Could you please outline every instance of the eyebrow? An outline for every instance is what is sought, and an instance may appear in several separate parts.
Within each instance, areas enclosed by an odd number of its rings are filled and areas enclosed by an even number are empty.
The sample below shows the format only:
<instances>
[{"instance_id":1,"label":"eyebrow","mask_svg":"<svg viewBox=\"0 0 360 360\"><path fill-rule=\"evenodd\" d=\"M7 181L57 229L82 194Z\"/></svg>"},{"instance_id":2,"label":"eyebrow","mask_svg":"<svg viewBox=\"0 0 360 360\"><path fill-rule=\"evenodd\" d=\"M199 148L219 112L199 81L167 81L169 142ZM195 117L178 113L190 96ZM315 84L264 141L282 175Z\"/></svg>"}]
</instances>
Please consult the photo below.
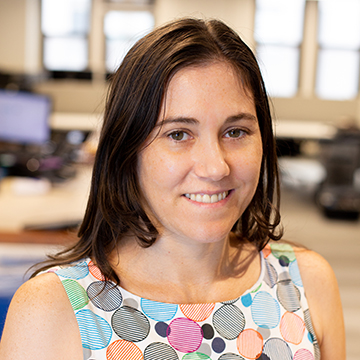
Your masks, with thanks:
<instances>
[{"instance_id":1,"label":"eyebrow","mask_svg":"<svg viewBox=\"0 0 360 360\"><path fill-rule=\"evenodd\" d=\"M199 120L195 118L189 117L183 117L179 116L181 117L177 117L165 119L159 122L155 127L161 127L167 124L179 123L184 124L190 124L195 125L199 124ZM240 113L236 115L231 116L226 119L225 124L230 124L238 121L245 120L256 121L257 123L257 117L250 113Z\"/></svg>"},{"instance_id":2,"label":"eyebrow","mask_svg":"<svg viewBox=\"0 0 360 360\"><path fill-rule=\"evenodd\" d=\"M248 120L257 122L258 120L256 116L250 113L248 113L244 112L246 113L242 113L232 116L228 117L225 122L226 123L232 123L238 121L244 120Z\"/></svg>"}]
</instances>

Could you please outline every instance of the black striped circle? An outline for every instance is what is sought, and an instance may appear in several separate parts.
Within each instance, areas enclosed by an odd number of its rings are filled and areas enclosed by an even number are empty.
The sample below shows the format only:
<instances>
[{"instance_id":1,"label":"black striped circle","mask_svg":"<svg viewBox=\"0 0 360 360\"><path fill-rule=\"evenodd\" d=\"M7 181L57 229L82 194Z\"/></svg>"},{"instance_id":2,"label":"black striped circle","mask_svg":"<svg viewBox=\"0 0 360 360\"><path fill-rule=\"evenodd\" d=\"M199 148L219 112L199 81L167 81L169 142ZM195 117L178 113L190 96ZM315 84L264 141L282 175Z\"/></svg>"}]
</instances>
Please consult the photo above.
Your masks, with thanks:
<instances>
[{"instance_id":1,"label":"black striped circle","mask_svg":"<svg viewBox=\"0 0 360 360\"><path fill-rule=\"evenodd\" d=\"M158 342L157 342L149 344L145 349L144 354L144 360L178 360L178 357L176 351L169 345L164 343Z\"/></svg>"},{"instance_id":2,"label":"black striped circle","mask_svg":"<svg viewBox=\"0 0 360 360\"><path fill-rule=\"evenodd\" d=\"M214 313L213 318L213 325L216 330L220 335L229 340L235 339L245 327L245 319L244 315L240 309L234 305L231 304L227 305L223 305Z\"/></svg>"},{"instance_id":3,"label":"black striped circle","mask_svg":"<svg viewBox=\"0 0 360 360\"><path fill-rule=\"evenodd\" d=\"M136 342L141 341L147 337L149 333L150 329L150 325L148 319L143 313L138 310L128 306L123 306L114 312L111 320L111 324L114 331L120 338L132 342Z\"/></svg>"},{"instance_id":4,"label":"black striped circle","mask_svg":"<svg viewBox=\"0 0 360 360\"><path fill-rule=\"evenodd\" d=\"M104 311L113 311L121 306L122 300L122 296L120 290L116 286L116 285L110 282L102 281L97 281L90 284L87 289L87 294L92 303L98 308Z\"/></svg>"}]
</instances>

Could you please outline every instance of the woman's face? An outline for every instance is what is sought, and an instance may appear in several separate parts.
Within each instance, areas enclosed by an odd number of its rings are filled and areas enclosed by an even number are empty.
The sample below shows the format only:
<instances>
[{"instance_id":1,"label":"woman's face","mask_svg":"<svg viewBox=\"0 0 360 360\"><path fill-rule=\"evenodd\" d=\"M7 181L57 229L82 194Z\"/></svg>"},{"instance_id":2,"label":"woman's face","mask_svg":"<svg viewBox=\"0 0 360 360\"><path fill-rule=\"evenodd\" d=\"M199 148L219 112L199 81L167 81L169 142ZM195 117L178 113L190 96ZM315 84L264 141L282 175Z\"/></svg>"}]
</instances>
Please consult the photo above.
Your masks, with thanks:
<instances>
[{"instance_id":1,"label":"woman's face","mask_svg":"<svg viewBox=\"0 0 360 360\"><path fill-rule=\"evenodd\" d=\"M161 236L177 238L182 241L213 242L225 239L252 199L258 183L262 158L262 141L254 103L249 91L246 94L240 84L239 77L229 65L219 62L197 67L188 67L178 71L170 81L158 122L139 155L138 170L139 182L144 198L143 206Z\"/></svg>"}]
</instances>

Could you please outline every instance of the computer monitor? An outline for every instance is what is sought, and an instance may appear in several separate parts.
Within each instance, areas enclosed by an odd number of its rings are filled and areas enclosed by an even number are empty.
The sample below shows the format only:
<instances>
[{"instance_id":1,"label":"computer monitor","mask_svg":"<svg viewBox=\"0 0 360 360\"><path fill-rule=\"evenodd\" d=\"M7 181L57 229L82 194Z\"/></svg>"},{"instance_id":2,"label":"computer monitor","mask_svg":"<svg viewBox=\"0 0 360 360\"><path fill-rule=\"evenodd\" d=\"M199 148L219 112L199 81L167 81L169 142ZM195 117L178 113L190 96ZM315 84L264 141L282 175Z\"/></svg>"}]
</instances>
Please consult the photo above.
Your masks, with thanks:
<instances>
[{"instance_id":1,"label":"computer monitor","mask_svg":"<svg viewBox=\"0 0 360 360\"><path fill-rule=\"evenodd\" d=\"M50 134L49 118L51 110L51 101L47 96L43 95L18 91L13 91L0 89L0 141L19 144L42 144L49 140Z\"/></svg>"}]
</instances>

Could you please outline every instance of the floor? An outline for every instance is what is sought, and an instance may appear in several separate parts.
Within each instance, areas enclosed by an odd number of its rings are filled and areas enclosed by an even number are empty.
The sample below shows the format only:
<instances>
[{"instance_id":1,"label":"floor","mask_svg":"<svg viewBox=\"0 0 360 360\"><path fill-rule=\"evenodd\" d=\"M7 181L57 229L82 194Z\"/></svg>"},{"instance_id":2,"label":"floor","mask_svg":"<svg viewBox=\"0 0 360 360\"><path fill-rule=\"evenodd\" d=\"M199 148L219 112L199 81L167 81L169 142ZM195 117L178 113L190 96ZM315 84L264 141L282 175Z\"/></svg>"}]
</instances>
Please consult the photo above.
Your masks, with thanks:
<instances>
[{"instance_id":1,"label":"floor","mask_svg":"<svg viewBox=\"0 0 360 360\"><path fill-rule=\"evenodd\" d=\"M282 194L282 210L283 223L285 230L285 238L299 243L321 254L331 265L336 275L339 285L343 306L346 331L347 347L347 360L359 360L360 316L360 221L340 220L329 219L323 216L319 210L314 204L312 197L312 192L305 189L283 189Z\"/></svg>"},{"instance_id":2,"label":"floor","mask_svg":"<svg viewBox=\"0 0 360 360\"><path fill-rule=\"evenodd\" d=\"M359 360L358 344L360 336L360 221L330 220L324 217L313 202L311 192L305 189L297 190L285 188L282 194L282 204L283 224L285 228L285 238L302 244L311 249L315 250L326 258L332 266L338 279L343 305L346 329L347 345L347 360ZM24 272L30 264L43 258L45 253L53 250L53 246L37 244L31 245L12 245L0 243L0 298L9 294L22 282ZM0 315L0 333L1 329L1 313Z\"/></svg>"}]
</instances>

